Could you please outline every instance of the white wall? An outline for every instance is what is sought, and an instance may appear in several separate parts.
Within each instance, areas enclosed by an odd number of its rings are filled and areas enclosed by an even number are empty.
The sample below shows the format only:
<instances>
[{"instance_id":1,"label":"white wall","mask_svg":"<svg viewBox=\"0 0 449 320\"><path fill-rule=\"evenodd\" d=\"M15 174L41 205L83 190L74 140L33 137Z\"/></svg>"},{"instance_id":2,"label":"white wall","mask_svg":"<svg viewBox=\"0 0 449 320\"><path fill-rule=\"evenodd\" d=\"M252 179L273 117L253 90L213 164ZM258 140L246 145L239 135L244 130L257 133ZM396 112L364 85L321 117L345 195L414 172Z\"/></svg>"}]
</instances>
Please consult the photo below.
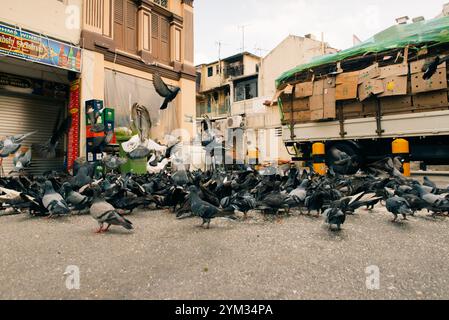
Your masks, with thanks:
<instances>
[{"instance_id":1,"label":"white wall","mask_svg":"<svg viewBox=\"0 0 449 320\"><path fill-rule=\"evenodd\" d=\"M269 96L273 97L275 92L275 80L283 73L294 68L299 65L309 62L311 58L322 55L322 43L318 41L296 36L289 36L278 46L265 57L262 59L259 77L259 88L261 96ZM327 53L332 53L337 50L328 48L324 50Z\"/></svg>"},{"instance_id":2,"label":"white wall","mask_svg":"<svg viewBox=\"0 0 449 320\"><path fill-rule=\"evenodd\" d=\"M79 26L81 22L82 6L82 0L1 0L0 22L4 22L12 25L16 25L28 30L61 40L75 44L79 44L80 40L80 31Z\"/></svg>"}]
</instances>

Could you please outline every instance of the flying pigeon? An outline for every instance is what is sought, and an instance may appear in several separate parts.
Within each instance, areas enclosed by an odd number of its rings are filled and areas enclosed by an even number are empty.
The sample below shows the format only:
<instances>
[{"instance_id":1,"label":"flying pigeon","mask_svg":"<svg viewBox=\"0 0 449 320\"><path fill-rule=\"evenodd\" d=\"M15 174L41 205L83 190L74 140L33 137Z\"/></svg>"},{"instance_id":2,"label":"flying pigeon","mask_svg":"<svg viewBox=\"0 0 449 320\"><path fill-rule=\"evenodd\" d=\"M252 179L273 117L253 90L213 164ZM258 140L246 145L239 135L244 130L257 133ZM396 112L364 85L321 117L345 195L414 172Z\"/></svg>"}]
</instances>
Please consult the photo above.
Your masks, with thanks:
<instances>
[{"instance_id":1,"label":"flying pigeon","mask_svg":"<svg viewBox=\"0 0 449 320\"><path fill-rule=\"evenodd\" d=\"M428 80L434 75L438 68L438 66L445 62L449 60L449 56L442 58L441 58L438 56L437 55L433 61L429 63L424 65L422 70L424 73L423 78L424 80Z\"/></svg>"},{"instance_id":2,"label":"flying pigeon","mask_svg":"<svg viewBox=\"0 0 449 320\"><path fill-rule=\"evenodd\" d=\"M31 148L25 153L21 152L23 151L18 151L15 155L14 159L13 160L14 167L13 172L17 172L21 171L30 166L31 162L32 152Z\"/></svg>"},{"instance_id":3,"label":"flying pigeon","mask_svg":"<svg viewBox=\"0 0 449 320\"><path fill-rule=\"evenodd\" d=\"M107 169L114 170L118 169L121 166L127 163L127 159L116 157L118 156L107 155L102 160L105 165Z\"/></svg>"},{"instance_id":4,"label":"flying pigeon","mask_svg":"<svg viewBox=\"0 0 449 320\"><path fill-rule=\"evenodd\" d=\"M38 132L36 131L29 133L6 137L5 139L0 141L0 157L5 158L16 152L20 149L21 145L21 144L25 139L34 134Z\"/></svg>"},{"instance_id":5,"label":"flying pigeon","mask_svg":"<svg viewBox=\"0 0 449 320\"><path fill-rule=\"evenodd\" d=\"M62 117L62 109L55 124L53 132L51 137L45 144L41 144L33 145L33 147L41 158L48 159L52 159L56 157L56 149L59 143L60 139L66 135L70 129L72 121L72 117L70 116L61 121Z\"/></svg>"},{"instance_id":6,"label":"flying pigeon","mask_svg":"<svg viewBox=\"0 0 449 320\"><path fill-rule=\"evenodd\" d=\"M156 91L161 97L165 99L160 109L163 110L167 109L169 104L170 103L175 99L181 90L179 87L168 87L163 81L161 77L158 73L155 73L153 77L153 83Z\"/></svg>"},{"instance_id":7,"label":"flying pigeon","mask_svg":"<svg viewBox=\"0 0 449 320\"><path fill-rule=\"evenodd\" d=\"M141 143L145 143L145 141L149 138L152 125L150 114L145 106L141 106L136 103L132 106L131 113L132 119L132 123L138 133L139 138Z\"/></svg>"},{"instance_id":8,"label":"flying pigeon","mask_svg":"<svg viewBox=\"0 0 449 320\"><path fill-rule=\"evenodd\" d=\"M105 127L103 123L97 123L102 110L101 110L97 112L92 108L89 108L87 111L87 115L89 118L91 125L92 123L90 130L93 133L99 133L104 131L105 129Z\"/></svg>"}]
</instances>

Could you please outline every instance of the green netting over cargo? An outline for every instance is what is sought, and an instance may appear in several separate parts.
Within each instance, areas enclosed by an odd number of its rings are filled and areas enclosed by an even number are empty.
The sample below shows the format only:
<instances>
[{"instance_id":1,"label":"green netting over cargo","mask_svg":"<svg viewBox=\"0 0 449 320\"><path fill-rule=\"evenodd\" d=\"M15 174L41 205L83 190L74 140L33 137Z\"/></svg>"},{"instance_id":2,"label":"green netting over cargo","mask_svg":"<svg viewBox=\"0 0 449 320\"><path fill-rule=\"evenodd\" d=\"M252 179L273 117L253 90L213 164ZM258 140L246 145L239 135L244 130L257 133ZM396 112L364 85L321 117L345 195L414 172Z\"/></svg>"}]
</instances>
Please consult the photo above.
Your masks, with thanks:
<instances>
[{"instance_id":1,"label":"green netting over cargo","mask_svg":"<svg viewBox=\"0 0 449 320\"><path fill-rule=\"evenodd\" d=\"M349 58L372 53L377 53L394 49L403 48L409 45L417 45L429 43L441 44L449 42L449 17L440 18L409 24L395 25L377 34L368 40L354 47L341 51L337 53L318 57L313 59L309 63L301 65L281 75L276 81L276 87L277 87L296 74L308 69L331 63L335 63L343 60Z\"/></svg>"}]
</instances>

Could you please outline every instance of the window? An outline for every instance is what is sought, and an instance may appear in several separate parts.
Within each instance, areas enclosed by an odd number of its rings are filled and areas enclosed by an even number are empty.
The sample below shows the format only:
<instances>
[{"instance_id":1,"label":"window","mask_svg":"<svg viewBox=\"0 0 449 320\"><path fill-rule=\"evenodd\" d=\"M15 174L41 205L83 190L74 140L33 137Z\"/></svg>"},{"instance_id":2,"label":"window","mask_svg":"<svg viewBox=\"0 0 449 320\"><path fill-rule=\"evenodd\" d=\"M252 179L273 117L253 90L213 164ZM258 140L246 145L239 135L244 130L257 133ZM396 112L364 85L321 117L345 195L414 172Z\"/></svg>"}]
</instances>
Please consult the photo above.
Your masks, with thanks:
<instances>
[{"instance_id":1,"label":"window","mask_svg":"<svg viewBox=\"0 0 449 320\"><path fill-rule=\"evenodd\" d=\"M131 0L114 0L114 40L116 45L119 50L123 50L133 54L137 54L137 13L138 9L136 3Z\"/></svg>"},{"instance_id":2,"label":"window","mask_svg":"<svg viewBox=\"0 0 449 320\"><path fill-rule=\"evenodd\" d=\"M213 67L209 67L208 70L208 77L212 77L213 75Z\"/></svg>"},{"instance_id":3,"label":"window","mask_svg":"<svg viewBox=\"0 0 449 320\"><path fill-rule=\"evenodd\" d=\"M153 0L153 2L165 8L168 8L168 0Z\"/></svg>"},{"instance_id":4,"label":"window","mask_svg":"<svg viewBox=\"0 0 449 320\"><path fill-rule=\"evenodd\" d=\"M157 59L166 64L170 64L170 25L168 19L153 12L151 14L151 29L152 47L151 51L154 58Z\"/></svg>"},{"instance_id":5,"label":"window","mask_svg":"<svg viewBox=\"0 0 449 320\"><path fill-rule=\"evenodd\" d=\"M235 100L236 102L256 98L258 95L258 89L257 78L237 83L235 87Z\"/></svg>"}]
</instances>

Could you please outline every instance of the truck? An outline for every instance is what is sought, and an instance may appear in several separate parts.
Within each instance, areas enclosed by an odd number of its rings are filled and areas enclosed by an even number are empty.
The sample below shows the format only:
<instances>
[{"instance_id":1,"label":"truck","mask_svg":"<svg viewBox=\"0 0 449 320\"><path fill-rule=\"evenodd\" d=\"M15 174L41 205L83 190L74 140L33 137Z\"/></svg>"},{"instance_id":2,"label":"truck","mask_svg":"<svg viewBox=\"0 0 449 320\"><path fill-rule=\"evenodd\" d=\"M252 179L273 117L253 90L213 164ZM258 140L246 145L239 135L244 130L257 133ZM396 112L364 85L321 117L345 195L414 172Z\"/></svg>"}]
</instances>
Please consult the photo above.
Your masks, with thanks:
<instances>
[{"instance_id":1,"label":"truck","mask_svg":"<svg viewBox=\"0 0 449 320\"><path fill-rule=\"evenodd\" d=\"M449 164L449 124L448 73L447 62L449 54L449 16L436 19L392 26L354 47L329 55L319 57L284 73L276 81L277 93L274 99L279 108L283 127L283 141L294 161L312 162L312 145L318 142L325 145L325 161L328 166L335 164L338 159L336 151L343 152L353 160L351 167L346 166L343 173L354 173L368 164L383 159L392 154L392 142L399 138L407 140L410 146L410 160L420 162L423 166Z\"/></svg>"}]
</instances>

